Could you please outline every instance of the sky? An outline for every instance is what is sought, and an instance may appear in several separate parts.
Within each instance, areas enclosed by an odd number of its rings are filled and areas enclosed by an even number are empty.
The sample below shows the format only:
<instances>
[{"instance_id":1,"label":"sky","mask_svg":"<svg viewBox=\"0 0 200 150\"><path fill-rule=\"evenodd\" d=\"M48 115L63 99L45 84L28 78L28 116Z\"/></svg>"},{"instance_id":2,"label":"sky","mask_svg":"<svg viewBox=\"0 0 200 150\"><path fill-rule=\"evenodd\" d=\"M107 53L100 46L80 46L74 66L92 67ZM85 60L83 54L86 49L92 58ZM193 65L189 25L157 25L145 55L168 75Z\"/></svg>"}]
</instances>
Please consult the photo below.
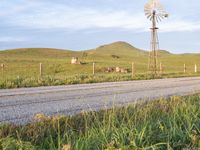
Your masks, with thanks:
<instances>
[{"instance_id":1,"label":"sky","mask_svg":"<svg viewBox=\"0 0 200 150\"><path fill-rule=\"evenodd\" d=\"M55 0L0 0L0 49L2 50L16 48L44 48L57 48L75 50L84 50L94 48L104 44L106 44L118 41L124 41L129 43L136 47L143 49L148 50L150 46L150 30L151 22L144 16L144 6L148 0ZM159 30L160 49L167 50L173 53L200 53L200 0L160 0L164 7L169 14L169 18L164 20L158 24Z\"/></svg>"}]
</instances>

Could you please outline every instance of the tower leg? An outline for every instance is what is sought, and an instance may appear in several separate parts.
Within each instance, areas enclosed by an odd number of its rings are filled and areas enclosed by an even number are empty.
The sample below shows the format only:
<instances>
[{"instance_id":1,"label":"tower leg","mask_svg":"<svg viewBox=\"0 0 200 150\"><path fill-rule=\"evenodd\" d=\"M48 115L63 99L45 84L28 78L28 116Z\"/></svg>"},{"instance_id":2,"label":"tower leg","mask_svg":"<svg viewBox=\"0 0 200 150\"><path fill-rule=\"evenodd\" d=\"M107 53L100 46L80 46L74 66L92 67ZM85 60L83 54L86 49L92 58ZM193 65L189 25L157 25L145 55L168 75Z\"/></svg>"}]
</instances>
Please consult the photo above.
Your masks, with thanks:
<instances>
[{"instance_id":1,"label":"tower leg","mask_svg":"<svg viewBox=\"0 0 200 150\"><path fill-rule=\"evenodd\" d=\"M156 19L155 15L156 15L154 12L152 20L151 36L151 48L149 58L149 62L148 69L152 76L155 77L159 74L158 58L158 54L159 44L157 32L158 28L156 26Z\"/></svg>"}]
</instances>

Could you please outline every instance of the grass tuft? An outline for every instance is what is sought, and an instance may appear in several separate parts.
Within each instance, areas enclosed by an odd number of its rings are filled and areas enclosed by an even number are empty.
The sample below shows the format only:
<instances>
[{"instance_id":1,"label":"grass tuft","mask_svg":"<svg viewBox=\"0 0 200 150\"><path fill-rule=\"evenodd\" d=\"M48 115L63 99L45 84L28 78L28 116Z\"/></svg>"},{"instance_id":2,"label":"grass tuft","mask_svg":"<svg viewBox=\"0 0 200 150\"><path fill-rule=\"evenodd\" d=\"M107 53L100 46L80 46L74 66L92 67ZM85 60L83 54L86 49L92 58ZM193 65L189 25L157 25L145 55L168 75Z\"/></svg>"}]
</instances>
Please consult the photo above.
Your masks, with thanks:
<instances>
[{"instance_id":1,"label":"grass tuft","mask_svg":"<svg viewBox=\"0 0 200 150\"><path fill-rule=\"evenodd\" d=\"M200 98L199 94L194 96L180 97L172 97L169 99L162 99L151 102L145 102L131 105L121 108L114 108L107 110L103 110L96 112L83 112L77 115L69 117L61 116L55 116L51 117L40 114L36 115L34 122L26 125L15 125L13 124L0 126L0 149L51 149L60 149L65 148L77 150L104 149L111 150L118 149L129 150L136 149L140 150L157 149L198 149L200 145Z\"/></svg>"}]
</instances>

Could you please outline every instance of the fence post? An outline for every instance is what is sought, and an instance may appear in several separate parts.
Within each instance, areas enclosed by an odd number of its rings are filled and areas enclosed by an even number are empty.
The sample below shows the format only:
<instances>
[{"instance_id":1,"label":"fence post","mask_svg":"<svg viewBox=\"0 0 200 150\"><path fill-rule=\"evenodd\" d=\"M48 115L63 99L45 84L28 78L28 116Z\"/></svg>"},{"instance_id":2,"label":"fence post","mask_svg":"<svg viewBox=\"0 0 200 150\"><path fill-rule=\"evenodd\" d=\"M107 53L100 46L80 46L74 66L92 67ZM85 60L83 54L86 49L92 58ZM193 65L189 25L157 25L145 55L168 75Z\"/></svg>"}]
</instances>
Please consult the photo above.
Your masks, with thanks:
<instances>
[{"instance_id":1,"label":"fence post","mask_svg":"<svg viewBox=\"0 0 200 150\"><path fill-rule=\"evenodd\" d=\"M184 73L186 73L186 64L184 64Z\"/></svg>"},{"instance_id":2,"label":"fence post","mask_svg":"<svg viewBox=\"0 0 200 150\"><path fill-rule=\"evenodd\" d=\"M195 70L194 70L196 74L198 72L196 63L195 65L195 69L194 67Z\"/></svg>"},{"instance_id":3,"label":"fence post","mask_svg":"<svg viewBox=\"0 0 200 150\"><path fill-rule=\"evenodd\" d=\"M95 75L95 63L93 63L93 75Z\"/></svg>"},{"instance_id":4,"label":"fence post","mask_svg":"<svg viewBox=\"0 0 200 150\"><path fill-rule=\"evenodd\" d=\"M160 64L160 75L164 74L163 73L163 67L161 62Z\"/></svg>"},{"instance_id":5,"label":"fence post","mask_svg":"<svg viewBox=\"0 0 200 150\"><path fill-rule=\"evenodd\" d=\"M42 76L42 70L43 72L42 68L43 70L42 65L42 64L41 62L39 68L40 72L40 76Z\"/></svg>"},{"instance_id":6,"label":"fence post","mask_svg":"<svg viewBox=\"0 0 200 150\"><path fill-rule=\"evenodd\" d=\"M136 63L132 62L132 78L136 77L135 76L135 64Z\"/></svg>"},{"instance_id":7,"label":"fence post","mask_svg":"<svg viewBox=\"0 0 200 150\"><path fill-rule=\"evenodd\" d=\"M4 75L4 69L5 65L3 64L1 64L2 75L3 73Z\"/></svg>"}]
</instances>

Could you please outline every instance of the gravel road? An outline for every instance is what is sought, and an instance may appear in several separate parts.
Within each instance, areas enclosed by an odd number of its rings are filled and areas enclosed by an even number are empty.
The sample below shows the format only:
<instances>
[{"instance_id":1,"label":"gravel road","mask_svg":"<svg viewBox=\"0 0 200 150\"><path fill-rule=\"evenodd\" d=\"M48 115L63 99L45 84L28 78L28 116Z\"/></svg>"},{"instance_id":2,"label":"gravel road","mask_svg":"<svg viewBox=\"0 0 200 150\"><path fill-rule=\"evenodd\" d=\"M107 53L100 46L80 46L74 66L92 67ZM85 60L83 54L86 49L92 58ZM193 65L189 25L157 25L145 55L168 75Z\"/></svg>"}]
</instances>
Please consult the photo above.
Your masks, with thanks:
<instances>
[{"instance_id":1,"label":"gravel road","mask_svg":"<svg viewBox=\"0 0 200 150\"><path fill-rule=\"evenodd\" d=\"M119 82L108 83L86 84L78 85L58 86L48 87L28 88L16 89L4 90L0 90L0 123L5 123L9 122L16 123L26 123L32 120L33 116L38 113L43 113L47 115L55 115L59 114L72 115L79 112L83 111L97 110L112 107L114 103L114 105L126 105L135 102L139 100L151 100L162 97L168 97L174 95L187 95L196 93L200 92L200 77L193 77L189 78L164 79L154 80L137 81Z\"/></svg>"}]
</instances>

